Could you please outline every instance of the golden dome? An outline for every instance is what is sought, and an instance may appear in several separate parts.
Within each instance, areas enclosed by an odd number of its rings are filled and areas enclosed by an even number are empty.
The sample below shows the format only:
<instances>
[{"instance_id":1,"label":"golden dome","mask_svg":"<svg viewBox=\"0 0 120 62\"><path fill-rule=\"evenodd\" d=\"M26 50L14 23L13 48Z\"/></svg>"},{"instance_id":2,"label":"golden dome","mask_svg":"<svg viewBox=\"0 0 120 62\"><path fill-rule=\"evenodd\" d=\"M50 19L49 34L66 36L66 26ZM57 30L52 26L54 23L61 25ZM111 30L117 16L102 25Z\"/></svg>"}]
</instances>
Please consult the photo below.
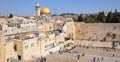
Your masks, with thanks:
<instances>
[{"instance_id":1,"label":"golden dome","mask_svg":"<svg viewBox=\"0 0 120 62\"><path fill-rule=\"evenodd\" d=\"M51 12L49 8L45 7L44 6L41 10L41 14L51 14Z\"/></svg>"}]
</instances>

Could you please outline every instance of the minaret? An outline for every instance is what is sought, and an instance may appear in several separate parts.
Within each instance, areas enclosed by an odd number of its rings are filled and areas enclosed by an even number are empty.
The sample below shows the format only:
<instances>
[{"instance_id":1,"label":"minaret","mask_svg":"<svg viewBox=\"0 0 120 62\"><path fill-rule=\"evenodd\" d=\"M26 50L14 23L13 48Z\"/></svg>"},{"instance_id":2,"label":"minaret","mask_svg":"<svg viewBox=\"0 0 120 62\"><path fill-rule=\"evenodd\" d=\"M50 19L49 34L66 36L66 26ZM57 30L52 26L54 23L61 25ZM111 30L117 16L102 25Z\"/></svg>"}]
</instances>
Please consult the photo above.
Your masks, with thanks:
<instances>
[{"instance_id":1,"label":"minaret","mask_svg":"<svg viewBox=\"0 0 120 62\"><path fill-rule=\"evenodd\" d=\"M38 2L35 7L36 12L36 16L40 16L40 6Z\"/></svg>"}]
</instances>

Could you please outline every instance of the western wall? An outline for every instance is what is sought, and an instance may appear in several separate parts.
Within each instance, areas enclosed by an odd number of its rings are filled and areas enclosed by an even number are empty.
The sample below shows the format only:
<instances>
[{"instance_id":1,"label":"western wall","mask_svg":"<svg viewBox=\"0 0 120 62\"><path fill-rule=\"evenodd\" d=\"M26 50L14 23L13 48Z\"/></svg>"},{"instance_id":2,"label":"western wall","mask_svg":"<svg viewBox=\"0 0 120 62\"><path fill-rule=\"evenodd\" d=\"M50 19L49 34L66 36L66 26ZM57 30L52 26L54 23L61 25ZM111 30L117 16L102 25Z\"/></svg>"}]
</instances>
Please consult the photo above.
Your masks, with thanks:
<instances>
[{"instance_id":1,"label":"western wall","mask_svg":"<svg viewBox=\"0 0 120 62\"><path fill-rule=\"evenodd\" d=\"M85 23L75 22L71 22L66 24L67 26L67 31L69 38L71 38L75 41L76 41L82 46L88 46L97 47L101 47L116 48L120 48L120 23Z\"/></svg>"},{"instance_id":2,"label":"western wall","mask_svg":"<svg viewBox=\"0 0 120 62\"><path fill-rule=\"evenodd\" d=\"M106 40L111 41L113 40L120 41L120 23L74 23L75 32L74 30L74 32L76 41L77 40L96 40L100 41L104 40L108 41Z\"/></svg>"}]
</instances>

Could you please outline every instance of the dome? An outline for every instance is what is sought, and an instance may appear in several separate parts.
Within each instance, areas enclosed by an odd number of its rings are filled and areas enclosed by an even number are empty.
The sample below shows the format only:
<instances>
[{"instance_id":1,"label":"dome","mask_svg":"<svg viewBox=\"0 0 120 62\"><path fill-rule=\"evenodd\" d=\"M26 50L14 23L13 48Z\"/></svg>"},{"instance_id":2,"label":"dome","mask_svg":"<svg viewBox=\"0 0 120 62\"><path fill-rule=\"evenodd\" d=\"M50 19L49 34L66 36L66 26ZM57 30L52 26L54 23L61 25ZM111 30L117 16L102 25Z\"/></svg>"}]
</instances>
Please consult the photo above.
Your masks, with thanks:
<instances>
[{"instance_id":1,"label":"dome","mask_svg":"<svg viewBox=\"0 0 120 62\"><path fill-rule=\"evenodd\" d=\"M51 12L49 8L45 7L44 6L41 10L41 14L51 14Z\"/></svg>"}]
</instances>

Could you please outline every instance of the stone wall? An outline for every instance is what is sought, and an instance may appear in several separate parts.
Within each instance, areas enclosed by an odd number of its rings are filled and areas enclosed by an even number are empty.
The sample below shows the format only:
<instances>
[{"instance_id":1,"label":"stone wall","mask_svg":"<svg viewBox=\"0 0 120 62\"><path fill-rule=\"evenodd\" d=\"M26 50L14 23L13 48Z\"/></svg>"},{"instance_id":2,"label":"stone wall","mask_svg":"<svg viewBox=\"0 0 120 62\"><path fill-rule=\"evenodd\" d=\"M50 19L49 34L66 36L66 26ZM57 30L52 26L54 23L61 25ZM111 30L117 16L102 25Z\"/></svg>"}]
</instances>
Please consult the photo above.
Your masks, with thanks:
<instances>
[{"instance_id":1,"label":"stone wall","mask_svg":"<svg viewBox=\"0 0 120 62\"><path fill-rule=\"evenodd\" d=\"M73 33L73 39L76 40L84 40L99 41L120 41L120 23L86 23L74 22L70 23L72 22L68 23L67 23L66 27L67 25L67 31L68 29L67 33Z\"/></svg>"},{"instance_id":2,"label":"stone wall","mask_svg":"<svg viewBox=\"0 0 120 62\"><path fill-rule=\"evenodd\" d=\"M78 40L99 40L97 41L101 40L99 41L103 40L108 39L108 41L114 40L119 41L120 41L120 23L76 23L74 24L75 28L75 39ZM114 37L115 38L112 37L113 35Z\"/></svg>"}]
</instances>

